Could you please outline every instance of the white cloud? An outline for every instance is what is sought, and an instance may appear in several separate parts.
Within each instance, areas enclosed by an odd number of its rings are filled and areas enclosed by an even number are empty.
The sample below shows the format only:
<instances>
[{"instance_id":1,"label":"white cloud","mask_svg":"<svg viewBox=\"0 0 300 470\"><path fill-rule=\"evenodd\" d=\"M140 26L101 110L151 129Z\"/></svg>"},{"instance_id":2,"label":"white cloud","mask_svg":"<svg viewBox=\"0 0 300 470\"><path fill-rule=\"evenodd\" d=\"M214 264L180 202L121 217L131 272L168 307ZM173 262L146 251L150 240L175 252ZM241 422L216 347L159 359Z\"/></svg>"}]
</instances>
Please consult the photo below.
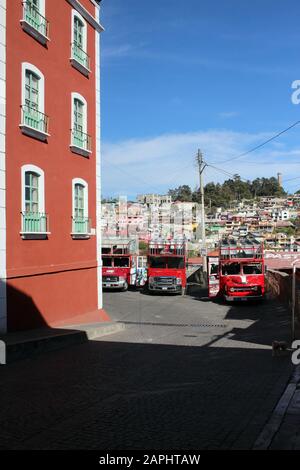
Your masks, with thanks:
<instances>
[{"instance_id":1,"label":"white cloud","mask_svg":"<svg viewBox=\"0 0 300 470\"><path fill-rule=\"evenodd\" d=\"M131 54L134 49L130 44L122 44L124 45L113 46L103 47L101 54L102 58L105 59L113 58L126 57Z\"/></svg>"},{"instance_id":2,"label":"white cloud","mask_svg":"<svg viewBox=\"0 0 300 470\"><path fill-rule=\"evenodd\" d=\"M230 112L220 112L218 115L219 117L223 119L227 119L235 117L236 117L240 114L237 112L234 111Z\"/></svg>"},{"instance_id":3,"label":"white cloud","mask_svg":"<svg viewBox=\"0 0 300 470\"><path fill-rule=\"evenodd\" d=\"M210 130L196 132L162 135L150 138L140 139L131 139L115 143L103 143L102 151L103 159L103 195L109 195L126 194L132 197L141 192L162 192L181 184L188 184L194 187L198 184L198 176L194 158L199 147L202 151L206 160L231 173L238 173L243 177L249 179L274 176L280 171L285 179L294 176L300 156L300 147L288 148L285 144L279 149L275 142L243 158L223 164L222 161L235 156L262 142L271 136L270 132L253 134L235 132L228 130ZM207 168L205 175L205 181L222 181L228 177L212 168Z\"/></svg>"}]
</instances>

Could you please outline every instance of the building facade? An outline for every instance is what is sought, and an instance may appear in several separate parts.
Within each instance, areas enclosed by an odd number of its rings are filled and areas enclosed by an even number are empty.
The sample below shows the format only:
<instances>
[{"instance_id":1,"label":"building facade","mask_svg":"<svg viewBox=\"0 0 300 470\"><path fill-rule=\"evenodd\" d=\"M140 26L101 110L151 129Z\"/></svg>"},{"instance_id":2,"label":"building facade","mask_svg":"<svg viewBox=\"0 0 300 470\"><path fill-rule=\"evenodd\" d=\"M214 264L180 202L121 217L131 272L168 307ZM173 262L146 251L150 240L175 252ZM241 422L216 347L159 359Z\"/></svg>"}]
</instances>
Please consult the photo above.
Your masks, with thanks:
<instances>
[{"instance_id":1,"label":"building facade","mask_svg":"<svg viewBox=\"0 0 300 470\"><path fill-rule=\"evenodd\" d=\"M101 238L100 222L96 216L101 201L100 178L100 34L103 29L100 23L100 2L93 0L0 0L0 232L0 328L1 332L39 327L44 325L57 326L65 324L105 320L105 313L102 309L101 276Z\"/></svg>"}]
</instances>

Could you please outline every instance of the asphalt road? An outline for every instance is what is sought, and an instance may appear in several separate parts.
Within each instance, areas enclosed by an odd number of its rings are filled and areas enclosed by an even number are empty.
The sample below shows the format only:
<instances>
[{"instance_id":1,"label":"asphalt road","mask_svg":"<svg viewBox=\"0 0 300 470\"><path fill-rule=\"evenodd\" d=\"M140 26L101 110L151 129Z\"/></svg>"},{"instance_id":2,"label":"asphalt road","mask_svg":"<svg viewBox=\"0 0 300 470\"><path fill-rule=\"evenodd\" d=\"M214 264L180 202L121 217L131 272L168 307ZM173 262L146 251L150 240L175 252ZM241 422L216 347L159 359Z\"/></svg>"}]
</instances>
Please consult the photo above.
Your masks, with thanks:
<instances>
[{"instance_id":1,"label":"asphalt road","mask_svg":"<svg viewBox=\"0 0 300 470\"><path fill-rule=\"evenodd\" d=\"M54 351L33 359L21 361L1 368L0 449L230 449L247 449L251 447L284 390L291 371L290 357L286 355L273 357L271 353L272 340L289 340L289 318L283 307L269 301L259 304L224 305L210 302L203 296L151 296L132 291L104 293L105 308L114 320L125 322L126 330L116 334L58 351Z\"/></svg>"}]
</instances>

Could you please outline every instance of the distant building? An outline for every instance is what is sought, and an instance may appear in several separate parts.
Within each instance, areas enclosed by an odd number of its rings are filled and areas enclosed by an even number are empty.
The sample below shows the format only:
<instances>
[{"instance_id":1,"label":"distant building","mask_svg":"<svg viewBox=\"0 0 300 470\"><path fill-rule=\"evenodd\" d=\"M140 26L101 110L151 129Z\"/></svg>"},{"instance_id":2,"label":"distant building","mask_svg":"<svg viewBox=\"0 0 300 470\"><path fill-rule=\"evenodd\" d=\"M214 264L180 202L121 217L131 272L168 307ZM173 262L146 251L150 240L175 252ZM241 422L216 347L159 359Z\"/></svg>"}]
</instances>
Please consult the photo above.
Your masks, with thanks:
<instances>
[{"instance_id":1,"label":"distant building","mask_svg":"<svg viewBox=\"0 0 300 470\"><path fill-rule=\"evenodd\" d=\"M159 205L172 202L172 200L171 196L167 195L149 194L143 194L137 196L137 202L144 204L153 205Z\"/></svg>"}]
</instances>

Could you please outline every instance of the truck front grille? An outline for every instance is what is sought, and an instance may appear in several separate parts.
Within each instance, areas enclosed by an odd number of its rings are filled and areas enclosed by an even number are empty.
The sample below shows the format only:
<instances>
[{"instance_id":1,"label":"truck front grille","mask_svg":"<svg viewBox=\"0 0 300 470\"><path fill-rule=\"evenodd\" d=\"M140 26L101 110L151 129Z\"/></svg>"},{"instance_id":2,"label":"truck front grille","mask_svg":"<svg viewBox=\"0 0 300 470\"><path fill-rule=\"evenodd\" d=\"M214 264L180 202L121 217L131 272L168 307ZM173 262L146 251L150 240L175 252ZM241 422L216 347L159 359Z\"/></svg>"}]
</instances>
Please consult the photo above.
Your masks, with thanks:
<instances>
[{"instance_id":1,"label":"truck front grille","mask_svg":"<svg viewBox=\"0 0 300 470\"><path fill-rule=\"evenodd\" d=\"M161 276L159 277L154 277L154 283L159 286L161 285L166 286L170 286L176 284L176 279L175 277Z\"/></svg>"},{"instance_id":2,"label":"truck front grille","mask_svg":"<svg viewBox=\"0 0 300 470\"><path fill-rule=\"evenodd\" d=\"M119 277L117 276L103 276L103 282L117 282L119 281Z\"/></svg>"}]
</instances>

